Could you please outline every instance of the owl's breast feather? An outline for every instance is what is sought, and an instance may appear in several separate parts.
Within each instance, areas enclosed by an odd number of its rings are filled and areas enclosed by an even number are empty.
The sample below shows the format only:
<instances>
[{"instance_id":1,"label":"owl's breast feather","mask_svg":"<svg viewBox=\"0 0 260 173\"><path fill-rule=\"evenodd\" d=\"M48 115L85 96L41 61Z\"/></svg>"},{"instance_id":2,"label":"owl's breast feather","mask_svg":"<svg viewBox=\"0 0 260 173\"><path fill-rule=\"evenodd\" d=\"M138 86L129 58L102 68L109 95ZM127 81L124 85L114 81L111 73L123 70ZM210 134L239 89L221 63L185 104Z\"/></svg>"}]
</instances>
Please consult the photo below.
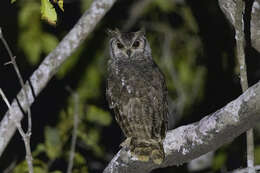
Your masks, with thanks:
<instances>
[{"instance_id":1,"label":"owl's breast feather","mask_svg":"<svg viewBox=\"0 0 260 173\"><path fill-rule=\"evenodd\" d=\"M126 101L125 99L133 97L149 97L153 98L154 96L151 91L155 90L159 91L164 89L162 85L163 76L156 65L152 62L142 61L134 61L130 62L120 61L110 63L108 71L109 73L108 84L108 88L107 92L108 96L114 98L113 100L121 100L122 99ZM110 106L114 107L114 104Z\"/></svg>"}]
</instances>

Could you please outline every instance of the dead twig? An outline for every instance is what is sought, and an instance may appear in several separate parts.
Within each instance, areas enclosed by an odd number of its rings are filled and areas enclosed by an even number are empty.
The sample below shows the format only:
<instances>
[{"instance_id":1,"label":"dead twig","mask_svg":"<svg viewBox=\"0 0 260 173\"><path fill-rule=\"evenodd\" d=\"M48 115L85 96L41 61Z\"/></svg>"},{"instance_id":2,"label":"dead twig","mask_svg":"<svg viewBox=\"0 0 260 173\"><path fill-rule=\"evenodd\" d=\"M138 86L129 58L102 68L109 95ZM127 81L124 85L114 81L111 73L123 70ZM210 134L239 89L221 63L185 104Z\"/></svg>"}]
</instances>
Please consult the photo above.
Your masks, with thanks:
<instances>
[{"instance_id":1,"label":"dead twig","mask_svg":"<svg viewBox=\"0 0 260 173\"><path fill-rule=\"evenodd\" d=\"M24 131L23 130L21 126L21 123L15 119L10 119L13 121L17 128L20 134L21 135L25 145L26 153L26 159L29 169L29 173L33 173L33 168L32 159L33 161L32 157L30 145L28 137ZM11 115L15 113L10 104L7 98L1 88L0 89L0 94L8 108L10 112L10 116Z\"/></svg>"},{"instance_id":2,"label":"dead twig","mask_svg":"<svg viewBox=\"0 0 260 173\"><path fill-rule=\"evenodd\" d=\"M15 120L16 128L17 126L19 132L23 139L25 145L26 153L26 158L29 170L30 173L33 173L33 164L32 162L33 160L31 152L30 143L31 132L32 124L31 116L31 112L29 104L29 99L27 93L25 89L25 84L20 72L17 64L15 60L15 56L13 56L13 54L8 44L3 35L1 27L0 28L0 38L4 45L8 53L11 60L10 62L6 63L7 64L12 64L18 77L20 84L22 88L22 91L25 96L26 105L27 105L28 124L27 132L25 133L21 126L21 123L16 121ZM4 99L4 94L1 89L1 94ZM11 108L10 103L8 106L9 110L11 110ZM9 103L8 100L7 99L5 100L6 104Z\"/></svg>"}]
</instances>

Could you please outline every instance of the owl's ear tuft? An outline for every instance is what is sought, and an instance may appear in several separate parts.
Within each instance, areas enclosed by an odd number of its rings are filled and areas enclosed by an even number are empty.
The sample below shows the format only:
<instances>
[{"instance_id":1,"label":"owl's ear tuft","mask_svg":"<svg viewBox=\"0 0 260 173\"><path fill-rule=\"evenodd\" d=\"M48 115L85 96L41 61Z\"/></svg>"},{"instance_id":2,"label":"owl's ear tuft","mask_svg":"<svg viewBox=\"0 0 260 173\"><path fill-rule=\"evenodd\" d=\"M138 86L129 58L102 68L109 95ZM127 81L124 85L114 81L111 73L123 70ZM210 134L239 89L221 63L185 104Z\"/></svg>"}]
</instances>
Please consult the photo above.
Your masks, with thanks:
<instances>
[{"instance_id":1,"label":"owl's ear tuft","mask_svg":"<svg viewBox=\"0 0 260 173\"><path fill-rule=\"evenodd\" d=\"M120 31L116 28L115 30L107 29L106 32L109 37L115 37L119 35L120 33Z\"/></svg>"}]
</instances>

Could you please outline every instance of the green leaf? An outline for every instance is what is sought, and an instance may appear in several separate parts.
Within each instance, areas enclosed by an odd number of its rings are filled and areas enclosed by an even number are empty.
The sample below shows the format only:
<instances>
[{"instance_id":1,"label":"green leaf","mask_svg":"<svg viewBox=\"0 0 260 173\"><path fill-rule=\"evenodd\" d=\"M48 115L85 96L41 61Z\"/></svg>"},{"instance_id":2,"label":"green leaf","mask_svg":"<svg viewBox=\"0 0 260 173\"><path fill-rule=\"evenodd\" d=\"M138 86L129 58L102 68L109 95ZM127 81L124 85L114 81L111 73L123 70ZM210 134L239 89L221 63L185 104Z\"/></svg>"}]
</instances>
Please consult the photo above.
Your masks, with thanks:
<instances>
[{"instance_id":1,"label":"green leaf","mask_svg":"<svg viewBox=\"0 0 260 173\"><path fill-rule=\"evenodd\" d=\"M34 150L32 155L34 156L32 157L35 157L41 153L45 152L45 148L44 144L40 143L41 144L38 144L35 150Z\"/></svg>"},{"instance_id":2,"label":"green leaf","mask_svg":"<svg viewBox=\"0 0 260 173\"><path fill-rule=\"evenodd\" d=\"M197 33L199 31L198 26L194 17L190 8L186 7L184 8L182 8L181 13L185 21L185 25L187 25L187 28L191 29L193 32Z\"/></svg>"},{"instance_id":3,"label":"green leaf","mask_svg":"<svg viewBox=\"0 0 260 173\"><path fill-rule=\"evenodd\" d=\"M187 62L188 61L184 61L184 60L180 62L179 65L179 69L180 79L184 84L185 85L187 86L191 84L192 83L193 75L194 74L191 67L190 66Z\"/></svg>"},{"instance_id":4,"label":"green leaf","mask_svg":"<svg viewBox=\"0 0 260 173\"><path fill-rule=\"evenodd\" d=\"M76 168L76 170L74 167L73 172L74 173L88 173L88 168L85 166L81 166L80 168Z\"/></svg>"},{"instance_id":5,"label":"green leaf","mask_svg":"<svg viewBox=\"0 0 260 173\"><path fill-rule=\"evenodd\" d=\"M85 12L84 11L89 8L93 1L94 0L81 0L81 7L80 5L81 9L81 12Z\"/></svg>"},{"instance_id":6,"label":"green leaf","mask_svg":"<svg viewBox=\"0 0 260 173\"><path fill-rule=\"evenodd\" d=\"M42 47L41 45L41 41L38 37L37 31L31 30L29 30L26 32L21 33L19 41L19 45L23 50L27 58L31 64L35 64L39 62L40 58L41 51Z\"/></svg>"},{"instance_id":7,"label":"green leaf","mask_svg":"<svg viewBox=\"0 0 260 173\"><path fill-rule=\"evenodd\" d=\"M33 167L34 172L37 173L46 173L46 168L48 168L47 163L41 161L37 159L34 159L33 162L34 166ZM28 166L26 161L25 160L23 161L15 167L14 171L12 172L15 173L28 173Z\"/></svg>"},{"instance_id":8,"label":"green leaf","mask_svg":"<svg viewBox=\"0 0 260 173\"><path fill-rule=\"evenodd\" d=\"M99 140L99 131L95 129L91 129L86 132L82 132L78 131L80 132L78 133L81 138L88 146L96 146Z\"/></svg>"},{"instance_id":9,"label":"green leaf","mask_svg":"<svg viewBox=\"0 0 260 173\"><path fill-rule=\"evenodd\" d=\"M56 128L48 127L46 127L45 130L45 140L46 152L49 158L53 160L60 156L62 152L62 145L58 131Z\"/></svg>"},{"instance_id":10,"label":"green leaf","mask_svg":"<svg viewBox=\"0 0 260 173\"><path fill-rule=\"evenodd\" d=\"M65 143L67 141L70 136L67 134L71 133L69 132L73 127L73 114L72 110L73 111L71 107L73 106L68 106L68 109L70 110L66 111L62 110L60 113L60 120L57 127L58 127L61 139L62 142Z\"/></svg>"},{"instance_id":11,"label":"green leaf","mask_svg":"<svg viewBox=\"0 0 260 173\"><path fill-rule=\"evenodd\" d=\"M59 8L63 11L64 11L63 4L63 0L58 0L58 3L57 1Z\"/></svg>"},{"instance_id":12,"label":"green leaf","mask_svg":"<svg viewBox=\"0 0 260 173\"><path fill-rule=\"evenodd\" d=\"M255 147L255 164L259 165L260 163L260 145L259 145Z\"/></svg>"},{"instance_id":13,"label":"green leaf","mask_svg":"<svg viewBox=\"0 0 260 173\"><path fill-rule=\"evenodd\" d=\"M49 172L52 173L61 173L63 172L57 170L55 171Z\"/></svg>"},{"instance_id":14,"label":"green leaf","mask_svg":"<svg viewBox=\"0 0 260 173\"><path fill-rule=\"evenodd\" d=\"M86 162L85 158L79 153L77 151L75 154L75 164L85 164Z\"/></svg>"},{"instance_id":15,"label":"green leaf","mask_svg":"<svg viewBox=\"0 0 260 173\"><path fill-rule=\"evenodd\" d=\"M91 150L93 150L95 155L100 156L104 153L103 152L101 148L98 144L100 137L100 131L97 129L89 129L89 130L82 132L84 131L78 131L78 135L80 139L82 139Z\"/></svg>"},{"instance_id":16,"label":"green leaf","mask_svg":"<svg viewBox=\"0 0 260 173\"><path fill-rule=\"evenodd\" d=\"M41 13L42 19L46 21L50 24L52 25L56 25L57 21L57 14L54 7L53 6L50 2L49 0L41 0Z\"/></svg>"},{"instance_id":17,"label":"green leaf","mask_svg":"<svg viewBox=\"0 0 260 173\"><path fill-rule=\"evenodd\" d=\"M171 1L159 0L155 0L154 3L156 3L157 7L158 5L159 7L162 11L168 12L174 10L175 5L176 4Z\"/></svg>"},{"instance_id":18,"label":"green leaf","mask_svg":"<svg viewBox=\"0 0 260 173\"><path fill-rule=\"evenodd\" d=\"M53 35L47 33L43 33L41 36L42 44L42 48L44 53L48 54L50 52L57 46L59 42L57 38Z\"/></svg>"},{"instance_id":19,"label":"green leaf","mask_svg":"<svg viewBox=\"0 0 260 173\"><path fill-rule=\"evenodd\" d=\"M11 0L11 4L12 3L16 2L16 0Z\"/></svg>"},{"instance_id":20,"label":"green leaf","mask_svg":"<svg viewBox=\"0 0 260 173\"><path fill-rule=\"evenodd\" d=\"M101 77L101 73L99 69L94 65L92 63L92 65L88 67L86 71L83 75L82 79L79 85L80 87L78 90L79 96L80 94L80 99L82 99L97 98L100 94L100 89Z\"/></svg>"},{"instance_id":21,"label":"green leaf","mask_svg":"<svg viewBox=\"0 0 260 173\"><path fill-rule=\"evenodd\" d=\"M41 167L34 166L34 172L37 173L46 173L46 170Z\"/></svg>"},{"instance_id":22,"label":"green leaf","mask_svg":"<svg viewBox=\"0 0 260 173\"><path fill-rule=\"evenodd\" d=\"M29 2L24 2L22 8L21 6L21 10L19 12L18 19L18 23L21 28L30 27L31 30L31 27L39 26L40 22L39 24L40 11L40 7L39 3L31 1Z\"/></svg>"},{"instance_id":23,"label":"green leaf","mask_svg":"<svg viewBox=\"0 0 260 173\"><path fill-rule=\"evenodd\" d=\"M13 171L13 173L27 173L28 171L28 166L25 160L21 162L21 163L17 165Z\"/></svg>"},{"instance_id":24,"label":"green leaf","mask_svg":"<svg viewBox=\"0 0 260 173\"><path fill-rule=\"evenodd\" d=\"M109 112L103 110L93 105L89 105L91 106L88 106L87 117L86 117L88 121L96 123L101 125L106 126L110 125L110 124L112 120L111 115L110 116Z\"/></svg>"},{"instance_id":25,"label":"green leaf","mask_svg":"<svg viewBox=\"0 0 260 173\"><path fill-rule=\"evenodd\" d=\"M227 156L226 153L222 152L218 153L215 157L213 162L213 166L212 166L214 170L218 170L222 168L222 167L226 161L227 160Z\"/></svg>"}]
</instances>

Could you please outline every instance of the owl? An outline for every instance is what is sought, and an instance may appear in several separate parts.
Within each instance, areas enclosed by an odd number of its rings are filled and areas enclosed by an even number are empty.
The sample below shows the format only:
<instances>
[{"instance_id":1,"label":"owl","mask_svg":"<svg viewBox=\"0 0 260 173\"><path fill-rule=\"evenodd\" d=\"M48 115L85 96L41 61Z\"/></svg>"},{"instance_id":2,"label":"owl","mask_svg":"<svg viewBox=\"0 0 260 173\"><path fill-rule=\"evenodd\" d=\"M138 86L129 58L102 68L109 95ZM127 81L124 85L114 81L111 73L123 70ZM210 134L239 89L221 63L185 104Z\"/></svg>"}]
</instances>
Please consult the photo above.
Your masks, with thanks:
<instances>
[{"instance_id":1,"label":"owl","mask_svg":"<svg viewBox=\"0 0 260 173\"><path fill-rule=\"evenodd\" d=\"M163 140L164 140L167 128L167 118L168 114L167 103L167 90L164 76L152 58L151 49L143 31L124 33L117 30L109 30L108 32L110 39L109 43L110 47L110 57L108 61L108 73L106 94L109 105L109 107L114 110L115 118L127 139L121 144L122 147L126 147L132 155L136 156L141 161L147 161L152 160L154 163L159 164L163 161L165 156L163 146Z\"/></svg>"}]
</instances>

